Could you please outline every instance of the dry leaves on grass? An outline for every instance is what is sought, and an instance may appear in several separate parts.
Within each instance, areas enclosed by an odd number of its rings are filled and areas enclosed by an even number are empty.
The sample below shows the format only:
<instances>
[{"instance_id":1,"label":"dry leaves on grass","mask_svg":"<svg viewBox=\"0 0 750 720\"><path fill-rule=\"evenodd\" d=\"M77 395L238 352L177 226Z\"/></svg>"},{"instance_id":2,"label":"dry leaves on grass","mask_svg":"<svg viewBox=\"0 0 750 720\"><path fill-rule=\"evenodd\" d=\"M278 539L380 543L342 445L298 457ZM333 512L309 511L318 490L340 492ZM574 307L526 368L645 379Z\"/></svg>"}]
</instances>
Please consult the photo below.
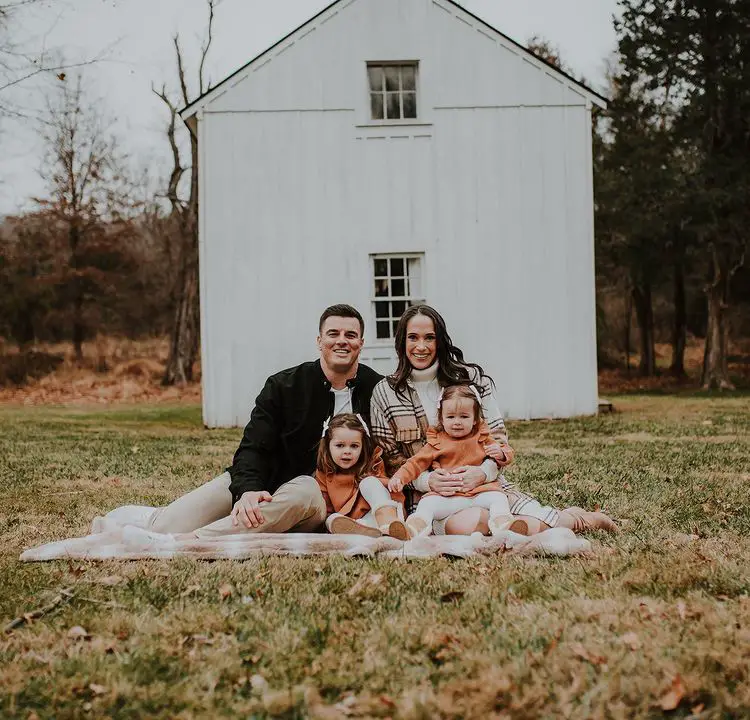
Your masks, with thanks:
<instances>
[{"instance_id":1,"label":"dry leaves on grass","mask_svg":"<svg viewBox=\"0 0 750 720\"><path fill-rule=\"evenodd\" d=\"M589 650L582 643L574 643L571 647L573 654L583 660L595 666L603 665L607 665L607 659L605 656L599 655Z\"/></svg>"},{"instance_id":2,"label":"dry leaves on grass","mask_svg":"<svg viewBox=\"0 0 750 720\"><path fill-rule=\"evenodd\" d=\"M633 632L629 632L621 636L620 640L628 647L633 651L638 650L641 646L640 638L637 634Z\"/></svg>"},{"instance_id":3,"label":"dry leaves on grass","mask_svg":"<svg viewBox=\"0 0 750 720\"><path fill-rule=\"evenodd\" d=\"M659 702L659 707L665 711L671 711L677 709L686 694L687 690L683 681L679 673L672 678L669 690L662 696Z\"/></svg>"},{"instance_id":4,"label":"dry leaves on grass","mask_svg":"<svg viewBox=\"0 0 750 720\"><path fill-rule=\"evenodd\" d=\"M352 597L357 597L368 594L377 589L383 585L384 576L381 574L370 574L361 576L347 592L347 596Z\"/></svg>"},{"instance_id":5,"label":"dry leaves on grass","mask_svg":"<svg viewBox=\"0 0 750 720\"><path fill-rule=\"evenodd\" d=\"M91 635L82 627L77 625L70 628L67 633L68 638L74 641L80 641L90 639Z\"/></svg>"}]
</instances>

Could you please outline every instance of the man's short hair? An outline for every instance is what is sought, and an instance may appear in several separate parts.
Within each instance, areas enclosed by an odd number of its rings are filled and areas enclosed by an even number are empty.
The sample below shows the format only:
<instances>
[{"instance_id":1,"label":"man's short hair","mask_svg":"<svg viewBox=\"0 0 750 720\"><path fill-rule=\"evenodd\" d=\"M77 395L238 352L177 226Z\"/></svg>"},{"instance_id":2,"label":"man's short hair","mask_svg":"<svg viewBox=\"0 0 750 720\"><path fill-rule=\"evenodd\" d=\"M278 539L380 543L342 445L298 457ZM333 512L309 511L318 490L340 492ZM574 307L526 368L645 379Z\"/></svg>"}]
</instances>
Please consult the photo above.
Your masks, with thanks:
<instances>
[{"instance_id":1,"label":"man's short hair","mask_svg":"<svg viewBox=\"0 0 750 720\"><path fill-rule=\"evenodd\" d=\"M347 304L337 304L328 307L324 310L320 318L319 325L319 333L322 332L323 325L328 318L334 316L338 317L355 318L359 321L361 334L361 337L364 337L364 322L360 313L353 307Z\"/></svg>"}]
</instances>

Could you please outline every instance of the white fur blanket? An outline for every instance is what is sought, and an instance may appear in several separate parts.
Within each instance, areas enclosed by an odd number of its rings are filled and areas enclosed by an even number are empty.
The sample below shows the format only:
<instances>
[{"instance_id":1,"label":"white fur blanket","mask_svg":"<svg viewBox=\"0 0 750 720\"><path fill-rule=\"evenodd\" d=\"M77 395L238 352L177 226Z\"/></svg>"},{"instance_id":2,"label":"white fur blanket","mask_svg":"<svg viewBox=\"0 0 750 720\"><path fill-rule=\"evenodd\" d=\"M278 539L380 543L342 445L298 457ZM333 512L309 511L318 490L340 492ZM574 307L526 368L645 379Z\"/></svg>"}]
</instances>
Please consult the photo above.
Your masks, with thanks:
<instances>
[{"instance_id":1,"label":"white fur blanket","mask_svg":"<svg viewBox=\"0 0 750 720\"><path fill-rule=\"evenodd\" d=\"M120 529L49 543L24 551L19 558L23 563L62 559L109 560L171 559L181 557L211 560L224 559L244 560L256 556L280 555L295 556L313 556L339 554L346 556L380 556L392 558L418 558L442 556L465 557L476 555L492 555L505 552L521 555L575 555L592 551L590 542L563 528L555 528L531 537L526 537L510 532L495 537L469 536L431 536L404 542L386 536L375 538L353 535L308 534L296 533L280 534L246 533L206 539L176 541L165 547L145 548L129 541L127 533Z\"/></svg>"}]
</instances>

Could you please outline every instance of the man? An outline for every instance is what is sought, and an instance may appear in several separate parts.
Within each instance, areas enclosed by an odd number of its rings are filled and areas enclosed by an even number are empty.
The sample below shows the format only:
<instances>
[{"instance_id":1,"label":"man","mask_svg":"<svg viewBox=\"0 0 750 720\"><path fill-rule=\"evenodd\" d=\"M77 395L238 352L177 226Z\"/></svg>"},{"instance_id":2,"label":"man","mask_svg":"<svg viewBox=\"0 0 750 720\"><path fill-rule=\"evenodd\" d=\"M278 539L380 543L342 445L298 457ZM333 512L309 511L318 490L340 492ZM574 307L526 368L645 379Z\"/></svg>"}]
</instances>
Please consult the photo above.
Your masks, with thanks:
<instances>
[{"instance_id":1,"label":"man","mask_svg":"<svg viewBox=\"0 0 750 720\"><path fill-rule=\"evenodd\" d=\"M350 305L335 305L326 309L320 318L317 342L320 353L319 361L305 363L270 377L259 395L231 467L232 519L234 526L241 525L250 530L262 529L268 532L283 532L291 529L316 530L325 520L325 504L313 476L317 448L325 418L344 412L359 413L369 422L371 393L381 376L369 367L358 364L363 342L364 323L360 314Z\"/></svg>"},{"instance_id":2,"label":"man","mask_svg":"<svg viewBox=\"0 0 750 720\"><path fill-rule=\"evenodd\" d=\"M321 358L280 372L268 378L258 397L232 465L226 472L163 508L153 509L136 521L133 507L117 509L108 514L98 529L105 530L107 522L136 524L149 532L132 528L130 542L151 544L165 539L164 535L180 534L176 539L201 538L245 532L314 532L322 527L326 518L325 503L314 477L316 452L324 420L335 414L346 412L359 413L369 422L371 393L382 376L358 361L364 342L364 322L359 312L348 304L329 306L320 317L317 342Z\"/></svg>"}]
</instances>

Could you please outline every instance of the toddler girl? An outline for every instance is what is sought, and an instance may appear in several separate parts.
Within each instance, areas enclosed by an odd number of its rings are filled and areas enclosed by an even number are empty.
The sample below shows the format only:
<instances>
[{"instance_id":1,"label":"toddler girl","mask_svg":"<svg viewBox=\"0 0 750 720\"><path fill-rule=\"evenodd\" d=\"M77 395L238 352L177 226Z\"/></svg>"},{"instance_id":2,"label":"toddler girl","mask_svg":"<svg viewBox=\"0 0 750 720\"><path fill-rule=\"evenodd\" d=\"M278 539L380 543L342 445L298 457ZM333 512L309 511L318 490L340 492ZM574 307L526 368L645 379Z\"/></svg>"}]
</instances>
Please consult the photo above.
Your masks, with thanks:
<instances>
[{"instance_id":1,"label":"toddler girl","mask_svg":"<svg viewBox=\"0 0 750 720\"><path fill-rule=\"evenodd\" d=\"M407 529L403 521L403 495L398 490L392 493L387 489L388 481L381 456L382 452L371 439L369 430L359 414L339 414L324 423L323 436L319 445L315 477L323 495L329 515L325 523L330 533L358 534L377 537L383 534L402 540L408 539Z\"/></svg>"},{"instance_id":2,"label":"toddler girl","mask_svg":"<svg viewBox=\"0 0 750 720\"><path fill-rule=\"evenodd\" d=\"M455 385L444 388L438 401L438 426L427 429L425 446L399 469L390 480L388 487L392 492L399 491L407 484L414 481L423 471L441 468L449 471L461 466L479 465L488 457L505 464L512 459L513 452L509 445L500 446L492 439L488 426L482 417L481 398L473 385ZM488 482L468 492L458 492L449 496L429 492L420 500L414 513L407 518L406 524L410 537L430 535L433 519L443 519L462 509L475 506L489 509L489 527L493 535L509 530L523 534L528 532L527 524L522 520L515 520L511 514L508 500L498 482Z\"/></svg>"}]
</instances>

